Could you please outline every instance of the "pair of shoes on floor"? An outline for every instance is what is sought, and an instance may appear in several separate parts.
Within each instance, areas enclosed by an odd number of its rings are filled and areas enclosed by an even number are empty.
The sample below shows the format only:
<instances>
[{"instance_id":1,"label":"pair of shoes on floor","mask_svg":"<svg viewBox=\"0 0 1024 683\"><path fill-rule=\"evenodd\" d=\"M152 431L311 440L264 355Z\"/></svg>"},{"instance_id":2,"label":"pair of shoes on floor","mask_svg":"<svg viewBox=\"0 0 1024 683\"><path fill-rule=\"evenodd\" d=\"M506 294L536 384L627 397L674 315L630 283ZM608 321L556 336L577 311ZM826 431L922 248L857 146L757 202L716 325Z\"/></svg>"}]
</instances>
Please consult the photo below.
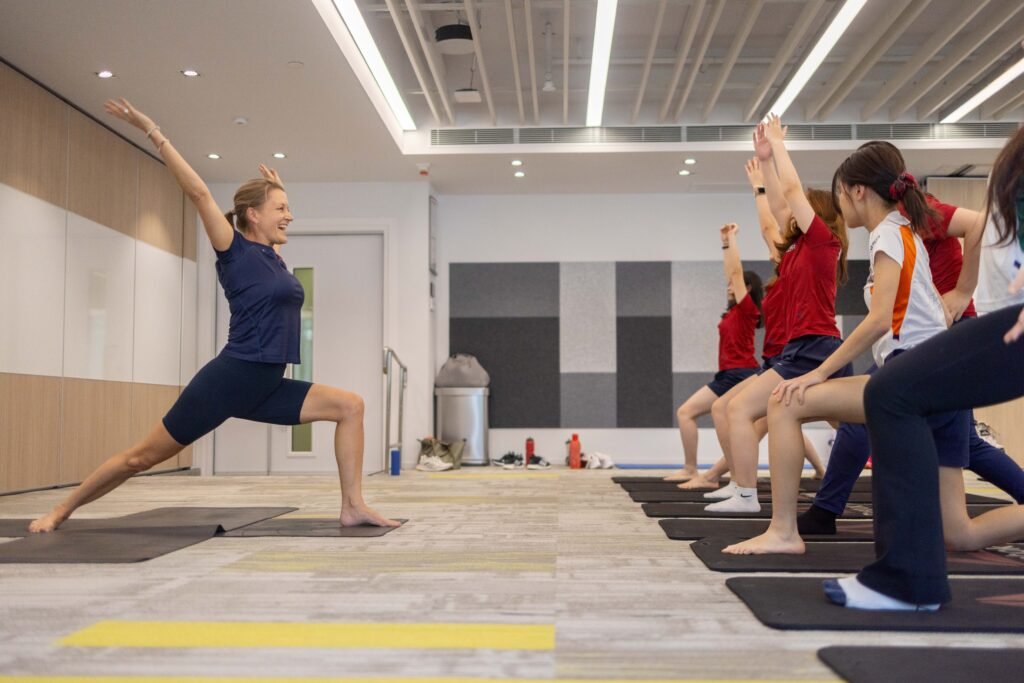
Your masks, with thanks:
<instances>
[{"instance_id":1,"label":"pair of shoes on floor","mask_svg":"<svg viewBox=\"0 0 1024 683\"><path fill-rule=\"evenodd\" d=\"M536 455L531 455L526 469L537 470L545 470L550 468L551 466L550 462L541 457Z\"/></svg>"},{"instance_id":2,"label":"pair of shoes on floor","mask_svg":"<svg viewBox=\"0 0 1024 683\"><path fill-rule=\"evenodd\" d=\"M595 452L590 454L588 461L587 468L592 468L590 462L595 462L598 463L592 467L594 468L609 469L615 468L615 465L610 455L598 452Z\"/></svg>"},{"instance_id":3,"label":"pair of shoes on floor","mask_svg":"<svg viewBox=\"0 0 1024 683\"><path fill-rule=\"evenodd\" d=\"M415 469L419 471L436 472L446 471L453 468L453 464L442 460L439 456L433 455L422 455Z\"/></svg>"},{"instance_id":4,"label":"pair of shoes on floor","mask_svg":"<svg viewBox=\"0 0 1024 683\"><path fill-rule=\"evenodd\" d=\"M490 463L494 466L498 466L504 469L509 469L522 468L523 464L523 455L509 451L500 458L493 458Z\"/></svg>"}]
</instances>

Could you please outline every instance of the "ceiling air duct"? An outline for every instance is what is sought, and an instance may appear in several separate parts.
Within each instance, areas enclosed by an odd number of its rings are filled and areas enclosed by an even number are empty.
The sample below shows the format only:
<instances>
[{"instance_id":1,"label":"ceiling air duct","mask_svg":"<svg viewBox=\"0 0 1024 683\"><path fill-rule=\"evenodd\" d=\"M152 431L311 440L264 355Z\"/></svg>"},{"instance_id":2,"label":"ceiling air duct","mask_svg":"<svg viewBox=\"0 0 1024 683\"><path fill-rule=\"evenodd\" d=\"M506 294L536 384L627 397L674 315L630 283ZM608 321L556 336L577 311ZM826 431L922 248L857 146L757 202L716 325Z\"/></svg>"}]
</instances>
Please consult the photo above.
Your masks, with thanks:
<instances>
[{"instance_id":1,"label":"ceiling air duct","mask_svg":"<svg viewBox=\"0 0 1024 683\"><path fill-rule=\"evenodd\" d=\"M466 24L457 23L445 25L436 29L435 36L439 51L446 55L466 55L474 53L473 38L471 27Z\"/></svg>"}]
</instances>

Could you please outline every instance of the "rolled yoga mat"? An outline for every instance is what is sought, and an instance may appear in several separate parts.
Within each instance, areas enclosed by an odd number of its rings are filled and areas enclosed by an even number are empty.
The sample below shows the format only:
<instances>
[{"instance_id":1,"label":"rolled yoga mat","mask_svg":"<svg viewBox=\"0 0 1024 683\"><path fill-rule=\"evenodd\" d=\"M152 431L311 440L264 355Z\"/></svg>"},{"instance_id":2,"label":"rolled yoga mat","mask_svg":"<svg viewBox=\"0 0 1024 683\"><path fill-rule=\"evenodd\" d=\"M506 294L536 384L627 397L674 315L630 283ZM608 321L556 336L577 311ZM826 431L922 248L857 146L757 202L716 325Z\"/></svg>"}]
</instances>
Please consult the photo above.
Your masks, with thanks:
<instances>
[{"instance_id":1,"label":"rolled yoga mat","mask_svg":"<svg viewBox=\"0 0 1024 683\"><path fill-rule=\"evenodd\" d=\"M990 683L1015 683L1021 680L1024 663L1024 649L924 647L831 646L818 651L818 657L838 675L849 683L876 683L880 681L899 681L903 683L934 683L938 681L958 681L975 680Z\"/></svg>"},{"instance_id":2,"label":"rolled yoga mat","mask_svg":"<svg viewBox=\"0 0 1024 683\"><path fill-rule=\"evenodd\" d=\"M692 541L715 536L725 536L741 538L750 538L764 532L769 527L769 520L753 519L719 519L715 518L687 519L668 518L659 520L659 524L670 540ZM804 536L804 541L831 542L874 542L873 520L837 520L837 535L812 535Z\"/></svg>"},{"instance_id":3,"label":"rolled yoga mat","mask_svg":"<svg viewBox=\"0 0 1024 683\"><path fill-rule=\"evenodd\" d=\"M804 555L787 554L737 555L722 553L722 548L745 539L714 537L693 542L691 548L710 570L722 572L821 573L855 573L876 559L874 544L867 543L806 542ZM987 549L971 552L947 552L947 570L949 574L966 575L1024 575L1024 544L1005 544Z\"/></svg>"},{"instance_id":4,"label":"rolled yoga mat","mask_svg":"<svg viewBox=\"0 0 1024 683\"><path fill-rule=\"evenodd\" d=\"M899 612L850 609L833 604L824 596L821 578L801 577L734 577L727 579L726 584L747 606L762 623L772 628L786 630L828 630L1017 633L1024 633L1024 579L959 578L950 579L953 600L936 612Z\"/></svg>"}]
</instances>

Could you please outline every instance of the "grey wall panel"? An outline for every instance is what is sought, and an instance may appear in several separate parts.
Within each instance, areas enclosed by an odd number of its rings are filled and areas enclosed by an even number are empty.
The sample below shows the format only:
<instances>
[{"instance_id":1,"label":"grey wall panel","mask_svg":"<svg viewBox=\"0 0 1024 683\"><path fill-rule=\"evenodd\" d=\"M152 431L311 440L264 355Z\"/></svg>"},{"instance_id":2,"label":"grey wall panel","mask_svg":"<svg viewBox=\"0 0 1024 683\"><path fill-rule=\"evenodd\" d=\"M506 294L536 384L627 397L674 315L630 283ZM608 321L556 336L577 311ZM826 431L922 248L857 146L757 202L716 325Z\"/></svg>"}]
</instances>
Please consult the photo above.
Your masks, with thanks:
<instances>
[{"instance_id":1,"label":"grey wall panel","mask_svg":"<svg viewBox=\"0 0 1024 683\"><path fill-rule=\"evenodd\" d=\"M450 267L450 317L455 318L559 317L559 263L452 263Z\"/></svg>"},{"instance_id":2,"label":"grey wall panel","mask_svg":"<svg viewBox=\"0 0 1024 683\"><path fill-rule=\"evenodd\" d=\"M671 427L674 422L674 413L671 372L671 320L667 317L619 317L617 331L617 423L620 428L652 428Z\"/></svg>"},{"instance_id":3,"label":"grey wall panel","mask_svg":"<svg viewBox=\"0 0 1024 683\"><path fill-rule=\"evenodd\" d=\"M851 259L847 261L848 279L845 285L840 285L837 292L836 307L837 315L843 316L848 315L857 315L862 316L867 314L867 307L864 300L863 289L869 275L869 262L864 259Z\"/></svg>"},{"instance_id":4,"label":"grey wall panel","mask_svg":"<svg viewBox=\"0 0 1024 683\"><path fill-rule=\"evenodd\" d=\"M667 317L672 315L671 304L671 268L669 262L618 262L616 266L616 281L617 315L621 317Z\"/></svg>"},{"instance_id":5,"label":"grey wall panel","mask_svg":"<svg viewBox=\"0 0 1024 683\"><path fill-rule=\"evenodd\" d=\"M617 428L617 376L613 373L562 373L561 378L561 426L567 428Z\"/></svg>"},{"instance_id":6,"label":"grey wall panel","mask_svg":"<svg viewBox=\"0 0 1024 683\"><path fill-rule=\"evenodd\" d=\"M672 314L672 372L715 372L718 362L718 339L717 326L727 305L725 280L722 265L715 262L672 262L671 267Z\"/></svg>"},{"instance_id":7,"label":"grey wall panel","mask_svg":"<svg viewBox=\"0 0 1024 683\"><path fill-rule=\"evenodd\" d=\"M559 427L561 401L557 318L452 318L450 322L450 349L452 353L463 352L474 354L491 376L489 412L490 426L497 428L532 428Z\"/></svg>"},{"instance_id":8,"label":"grey wall panel","mask_svg":"<svg viewBox=\"0 0 1024 683\"><path fill-rule=\"evenodd\" d=\"M562 373L615 373L616 366L616 264L611 262L595 263L562 263L560 270L560 341L561 369Z\"/></svg>"},{"instance_id":9,"label":"grey wall panel","mask_svg":"<svg viewBox=\"0 0 1024 683\"><path fill-rule=\"evenodd\" d=\"M673 387L673 399L676 410L691 396L702 387L706 385L714 379L714 372L701 373L697 371L690 373L673 373L672 377ZM713 422L709 414L698 419L698 426L704 428L713 428ZM673 426L678 426L673 413Z\"/></svg>"},{"instance_id":10,"label":"grey wall panel","mask_svg":"<svg viewBox=\"0 0 1024 683\"><path fill-rule=\"evenodd\" d=\"M838 317L839 326L844 339L849 337L850 333L867 317L863 315L844 315ZM873 358L870 348L854 360L853 364L855 374L862 374L866 372L873 363Z\"/></svg>"}]
</instances>

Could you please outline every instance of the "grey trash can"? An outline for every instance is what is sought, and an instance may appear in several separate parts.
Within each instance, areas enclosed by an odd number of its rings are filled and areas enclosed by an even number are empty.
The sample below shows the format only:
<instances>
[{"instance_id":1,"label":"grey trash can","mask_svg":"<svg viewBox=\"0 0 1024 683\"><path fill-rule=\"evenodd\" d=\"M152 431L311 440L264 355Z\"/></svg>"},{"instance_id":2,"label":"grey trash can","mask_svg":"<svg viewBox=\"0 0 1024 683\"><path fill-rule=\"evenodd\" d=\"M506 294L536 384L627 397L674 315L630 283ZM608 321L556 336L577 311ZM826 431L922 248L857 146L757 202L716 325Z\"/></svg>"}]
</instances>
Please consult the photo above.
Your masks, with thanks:
<instances>
[{"instance_id":1,"label":"grey trash can","mask_svg":"<svg viewBox=\"0 0 1024 683\"><path fill-rule=\"evenodd\" d=\"M435 388L436 404L436 436L443 441L453 441L465 439L466 444L462 457L462 465L489 465L488 448L488 403L489 389L472 387Z\"/></svg>"}]
</instances>

